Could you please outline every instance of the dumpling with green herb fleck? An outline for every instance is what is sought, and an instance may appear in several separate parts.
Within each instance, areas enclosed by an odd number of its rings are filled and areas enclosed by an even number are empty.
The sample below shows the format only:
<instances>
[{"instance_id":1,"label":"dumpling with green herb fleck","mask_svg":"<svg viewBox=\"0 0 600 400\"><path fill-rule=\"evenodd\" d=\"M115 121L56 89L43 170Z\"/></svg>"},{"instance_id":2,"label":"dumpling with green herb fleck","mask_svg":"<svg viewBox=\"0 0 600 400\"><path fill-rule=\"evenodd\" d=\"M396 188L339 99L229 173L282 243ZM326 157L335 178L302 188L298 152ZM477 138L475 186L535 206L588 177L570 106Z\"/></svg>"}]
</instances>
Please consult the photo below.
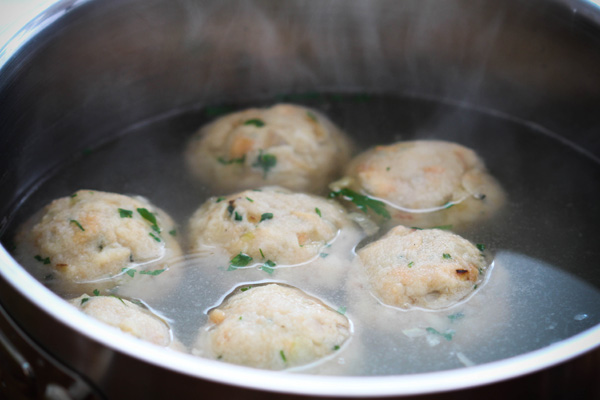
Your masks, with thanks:
<instances>
[{"instance_id":1,"label":"dumpling with green herb fleck","mask_svg":"<svg viewBox=\"0 0 600 400\"><path fill-rule=\"evenodd\" d=\"M220 305L209 312L209 323L201 330L192 352L193 354L236 364L265 369L279 370L306 365L317 361L341 351L343 346L349 339L352 333L351 324L347 317L336 311L319 300L295 288L277 284L241 286Z\"/></svg>"},{"instance_id":2,"label":"dumpling with green herb fleck","mask_svg":"<svg viewBox=\"0 0 600 400\"><path fill-rule=\"evenodd\" d=\"M330 185L335 195L353 203L357 207L382 220L391 219L393 223L407 226L425 228L451 225L455 228L488 218L495 214L504 203L504 193L497 181L487 172L483 162L474 151L461 145L449 142L421 140L395 143L390 145L378 146L359 155L351 161L346 170L344 178Z\"/></svg>"},{"instance_id":3,"label":"dumpling with green herb fleck","mask_svg":"<svg viewBox=\"0 0 600 400\"><path fill-rule=\"evenodd\" d=\"M199 256L212 254L220 251L225 253L229 261L229 270L253 266L266 270L279 270L279 266L294 266L320 260L331 261L335 258L323 255L329 253L328 248L335 245L338 238L347 235L359 238L359 230L348 216L344 208L335 201L312 195L297 193L278 187L267 187L259 190L250 190L226 196L209 198L193 215L189 224L190 252ZM289 270L298 268L281 268Z\"/></svg>"},{"instance_id":4,"label":"dumpling with green herb fleck","mask_svg":"<svg viewBox=\"0 0 600 400\"><path fill-rule=\"evenodd\" d=\"M37 277L63 295L76 295L96 289L106 290L133 280L143 280L155 289L162 285L172 285L176 275L170 269L182 254L178 242L173 235L174 223L168 215L143 198L90 190L81 190L69 196L54 200L23 226L17 236L17 259L31 268Z\"/></svg>"},{"instance_id":5,"label":"dumpling with green herb fleck","mask_svg":"<svg viewBox=\"0 0 600 400\"><path fill-rule=\"evenodd\" d=\"M308 108L287 104L280 104L266 109L249 109L231 114L220 118L200 129L190 140L186 153L187 163L193 174L218 191L227 193L233 191L269 185L278 185L297 191L316 193L323 192L330 181L337 178L342 168L350 158L351 146L349 139L326 117L318 112Z\"/></svg>"},{"instance_id":6,"label":"dumpling with green herb fleck","mask_svg":"<svg viewBox=\"0 0 600 400\"><path fill-rule=\"evenodd\" d=\"M466 298L481 284L488 264L482 250L467 240L453 233L438 229L413 229L402 226L396 226L380 239L369 244L357 252L361 266L371 291L383 304L403 308L418 307L428 309L440 309L449 307Z\"/></svg>"},{"instance_id":7,"label":"dumpling with green herb fleck","mask_svg":"<svg viewBox=\"0 0 600 400\"><path fill-rule=\"evenodd\" d=\"M116 328L135 337L163 347L174 347L178 349L182 347L178 342L173 342L170 327L166 322L145 308L128 300L113 296L90 296L86 294L70 300L68 302L87 315Z\"/></svg>"}]
</instances>

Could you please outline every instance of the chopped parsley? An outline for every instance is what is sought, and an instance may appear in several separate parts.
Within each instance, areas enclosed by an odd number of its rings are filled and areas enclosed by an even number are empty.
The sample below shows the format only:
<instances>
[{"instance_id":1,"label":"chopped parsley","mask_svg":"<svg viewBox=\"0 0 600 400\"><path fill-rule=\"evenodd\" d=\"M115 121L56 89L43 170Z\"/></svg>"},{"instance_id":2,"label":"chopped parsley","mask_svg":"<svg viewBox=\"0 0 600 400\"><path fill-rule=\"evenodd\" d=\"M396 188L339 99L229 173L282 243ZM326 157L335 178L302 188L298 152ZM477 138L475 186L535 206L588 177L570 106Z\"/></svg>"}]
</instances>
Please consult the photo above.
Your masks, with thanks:
<instances>
[{"instance_id":1,"label":"chopped parsley","mask_svg":"<svg viewBox=\"0 0 600 400\"><path fill-rule=\"evenodd\" d=\"M412 261L408 263L408 267L411 268L414 266L414 262Z\"/></svg>"},{"instance_id":2,"label":"chopped parsley","mask_svg":"<svg viewBox=\"0 0 600 400\"><path fill-rule=\"evenodd\" d=\"M167 269L165 268L161 269L153 270L151 271L147 270L143 270L139 271L139 274L144 275L148 275L155 276L159 275L165 271Z\"/></svg>"},{"instance_id":3,"label":"chopped parsley","mask_svg":"<svg viewBox=\"0 0 600 400\"><path fill-rule=\"evenodd\" d=\"M248 265L253 259L252 257L241 252L240 253L232 258L229 266L228 271L233 270L240 267L244 267Z\"/></svg>"},{"instance_id":4,"label":"chopped parsley","mask_svg":"<svg viewBox=\"0 0 600 400\"><path fill-rule=\"evenodd\" d=\"M224 198L226 197L220 196L222 197L219 197L216 199L216 203L218 203L226 199Z\"/></svg>"},{"instance_id":5,"label":"chopped parsley","mask_svg":"<svg viewBox=\"0 0 600 400\"><path fill-rule=\"evenodd\" d=\"M345 315L347 309L346 306L341 306L336 310L339 314L344 315Z\"/></svg>"},{"instance_id":6,"label":"chopped parsley","mask_svg":"<svg viewBox=\"0 0 600 400\"><path fill-rule=\"evenodd\" d=\"M233 205L233 201L230 201L229 206L228 204L227 210L230 216L232 216L234 209L235 211L235 206Z\"/></svg>"},{"instance_id":7,"label":"chopped parsley","mask_svg":"<svg viewBox=\"0 0 600 400\"><path fill-rule=\"evenodd\" d=\"M80 223L76 220L72 219L71 221L70 219L70 223L74 223L81 231L85 231L85 230Z\"/></svg>"},{"instance_id":8,"label":"chopped parsley","mask_svg":"<svg viewBox=\"0 0 600 400\"><path fill-rule=\"evenodd\" d=\"M390 171L391 167L387 167L386 170L386 171Z\"/></svg>"},{"instance_id":9,"label":"chopped parsley","mask_svg":"<svg viewBox=\"0 0 600 400\"><path fill-rule=\"evenodd\" d=\"M473 290L475 290L479 287L478 286L476 283L473 288Z\"/></svg>"},{"instance_id":10,"label":"chopped parsley","mask_svg":"<svg viewBox=\"0 0 600 400\"><path fill-rule=\"evenodd\" d=\"M318 255L322 258L326 258L329 254L330 253L321 253Z\"/></svg>"},{"instance_id":11,"label":"chopped parsley","mask_svg":"<svg viewBox=\"0 0 600 400\"><path fill-rule=\"evenodd\" d=\"M238 158L233 158L228 160L224 159L226 158L220 157L217 158L218 162L224 165L238 164L242 164L244 163L246 159L246 155L244 154L243 156Z\"/></svg>"},{"instance_id":12,"label":"chopped parsley","mask_svg":"<svg viewBox=\"0 0 600 400\"><path fill-rule=\"evenodd\" d=\"M483 244L476 244L477 249L483 252L485 250L486 246Z\"/></svg>"},{"instance_id":13,"label":"chopped parsley","mask_svg":"<svg viewBox=\"0 0 600 400\"><path fill-rule=\"evenodd\" d=\"M76 193L74 193L69 196L72 198L73 198L77 196L79 194Z\"/></svg>"},{"instance_id":14,"label":"chopped parsley","mask_svg":"<svg viewBox=\"0 0 600 400\"><path fill-rule=\"evenodd\" d=\"M262 258L266 258L261 248L259 248L259 251L262 257Z\"/></svg>"},{"instance_id":15,"label":"chopped parsley","mask_svg":"<svg viewBox=\"0 0 600 400\"><path fill-rule=\"evenodd\" d=\"M478 271L480 275L483 275L484 272L482 268L480 267L478 267Z\"/></svg>"},{"instance_id":16,"label":"chopped parsley","mask_svg":"<svg viewBox=\"0 0 600 400\"><path fill-rule=\"evenodd\" d=\"M273 213L263 213L259 222L260 222L274 218L273 217Z\"/></svg>"},{"instance_id":17,"label":"chopped parsley","mask_svg":"<svg viewBox=\"0 0 600 400\"><path fill-rule=\"evenodd\" d=\"M451 341L452 340L455 333L453 330L447 330L446 332L442 333L431 327L427 327L426 330L427 332L432 334L437 335L444 337L447 341Z\"/></svg>"},{"instance_id":18,"label":"chopped parsley","mask_svg":"<svg viewBox=\"0 0 600 400\"><path fill-rule=\"evenodd\" d=\"M263 120L255 118L257 119L252 119L245 121L243 125L253 125L256 127L260 127L258 128L265 126L265 124Z\"/></svg>"},{"instance_id":19,"label":"chopped parsley","mask_svg":"<svg viewBox=\"0 0 600 400\"><path fill-rule=\"evenodd\" d=\"M119 297L115 295L111 295L108 297L112 297L117 299L123 303L123 305L127 306L126 305L126 304L121 297Z\"/></svg>"},{"instance_id":20,"label":"chopped parsley","mask_svg":"<svg viewBox=\"0 0 600 400\"><path fill-rule=\"evenodd\" d=\"M43 258L39 255L34 256L34 257L37 261L41 262L46 265L51 263L50 258L48 257Z\"/></svg>"},{"instance_id":21,"label":"chopped parsley","mask_svg":"<svg viewBox=\"0 0 600 400\"><path fill-rule=\"evenodd\" d=\"M135 274L136 270L132 268L126 267L127 268L122 268L121 271L124 272L132 278L136 275Z\"/></svg>"},{"instance_id":22,"label":"chopped parsley","mask_svg":"<svg viewBox=\"0 0 600 400\"><path fill-rule=\"evenodd\" d=\"M240 215L236 210L234 214L235 215L234 218L235 221L241 221L243 220L242 215Z\"/></svg>"},{"instance_id":23,"label":"chopped parsley","mask_svg":"<svg viewBox=\"0 0 600 400\"><path fill-rule=\"evenodd\" d=\"M450 259L452 258L450 254L446 253L443 253L443 258L446 259Z\"/></svg>"},{"instance_id":24,"label":"chopped parsley","mask_svg":"<svg viewBox=\"0 0 600 400\"><path fill-rule=\"evenodd\" d=\"M209 117L213 117L223 115L229 113L233 111L233 108L229 106L208 106L204 108L204 114Z\"/></svg>"},{"instance_id":25,"label":"chopped parsley","mask_svg":"<svg viewBox=\"0 0 600 400\"><path fill-rule=\"evenodd\" d=\"M145 219L152 224L152 228L155 232L160 233L160 229L157 224L157 220L155 215L145 208L137 208L138 213Z\"/></svg>"},{"instance_id":26,"label":"chopped parsley","mask_svg":"<svg viewBox=\"0 0 600 400\"><path fill-rule=\"evenodd\" d=\"M133 214L133 211L120 208L118 208L118 211L121 218L132 218Z\"/></svg>"},{"instance_id":27,"label":"chopped parsley","mask_svg":"<svg viewBox=\"0 0 600 400\"><path fill-rule=\"evenodd\" d=\"M335 345L333 348L334 351L336 351L340 349L340 346L339 345Z\"/></svg>"},{"instance_id":28,"label":"chopped parsley","mask_svg":"<svg viewBox=\"0 0 600 400\"><path fill-rule=\"evenodd\" d=\"M250 202L254 202L254 200L248 197L244 197Z\"/></svg>"},{"instance_id":29,"label":"chopped parsley","mask_svg":"<svg viewBox=\"0 0 600 400\"><path fill-rule=\"evenodd\" d=\"M319 217L323 217L322 216L321 212L319 208L315 208L315 211Z\"/></svg>"},{"instance_id":30,"label":"chopped parsley","mask_svg":"<svg viewBox=\"0 0 600 400\"><path fill-rule=\"evenodd\" d=\"M361 210L366 214L369 208L379 215L386 219L392 218L386 208L385 204L381 201L372 198L368 196L362 195L348 188L344 188L338 191L334 191L330 192L329 197L333 198L337 196L341 196L345 199L352 202Z\"/></svg>"},{"instance_id":31,"label":"chopped parsley","mask_svg":"<svg viewBox=\"0 0 600 400\"><path fill-rule=\"evenodd\" d=\"M447 202L447 203L443 205L444 210L445 209L448 209L454 206L455 204L451 202Z\"/></svg>"},{"instance_id":32,"label":"chopped parsley","mask_svg":"<svg viewBox=\"0 0 600 400\"><path fill-rule=\"evenodd\" d=\"M449 320L453 322L460 319L464 318L465 315L461 312L457 312L457 313L449 315L448 316Z\"/></svg>"},{"instance_id":33,"label":"chopped parsley","mask_svg":"<svg viewBox=\"0 0 600 400\"><path fill-rule=\"evenodd\" d=\"M80 306L81 305L82 305L86 303L88 300L89 302L89 297L87 297L82 299L81 300Z\"/></svg>"},{"instance_id":34,"label":"chopped parsley","mask_svg":"<svg viewBox=\"0 0 600 400\"><path fill-rule=\"evenodd\" d=\"M176 229L172 229L174 230L170 230L168 233L172 236L176 236L177 234Z\"/></svg>"},{"instance_id":35,"label":"chopped parsley","mask_svg":"<svg viewBox=\"0 0 600 400\"><path fill-rule=\"evenodd\" d=\"M149 236L151 236L155 241L160 242L161 242L161 239L157 236L151 232L149 232Z\"/></svg>"},{"instance_id":36,"label":"chopped parsley","mask_svg":"<svg viewBox=\"0 0 600 400\"><path fill-rule=\"evenodd\" d=\"M287 362L287 360L283 350L280 350L280 355L283 361L286 362Z\"/></svg>"},{"instance_id":37,"label":"chopped parsley","mask_svg":"<svg viewBox=\"0 0 600 400\"><path fill-rule=\"evenodd\" d=\"M276 263L271 260L268 260L259 268L269 274L271 274L274 272L274 268L276 265Z\"/></svg>"},{"instance_id":38,"label":"chopped parsley","mask_svg":"<svg viewBox=\"0 0 600 400\"><path fill-rule=\"evenodd\" d=\"M309 111L306 112L307 117L314 121L314 122L318 122L318 119L315 114Z\"/></svg>"},{"instance_id":39,"label":"chopped parsley","mask_svg":"<svg viewBox=\"0 0 600 400\"><path fill-rule=\"evenodd\" d=\"M256 167L263 169L263 179L265 179L268 172L272 168L277 164L277 159L275 155L271 154L263 154L261 149L258 154L256 161L251 166Z\"/></svg>"},{"instance_id":40,"label":"chopped parsley","mask_svg":"<svg viewBox=\"0 0 600 400\"><path fill-rule=\"evenodd\" d=\"M93 295L95 296L99 296L100 294L99 290L98 289L94 289L93 291Z\"/></svg>"},{"instance_id":41,"label":"chopped parsley","mask_svg":"<svg viewBox=\"0 0 600 400\"><path fill-rule=\"evenodd\" d=\"M252 288L252 286L247 286L249 287L244 287L240 288L240 291L244 292Z\"/></svg>"}]
</instances>

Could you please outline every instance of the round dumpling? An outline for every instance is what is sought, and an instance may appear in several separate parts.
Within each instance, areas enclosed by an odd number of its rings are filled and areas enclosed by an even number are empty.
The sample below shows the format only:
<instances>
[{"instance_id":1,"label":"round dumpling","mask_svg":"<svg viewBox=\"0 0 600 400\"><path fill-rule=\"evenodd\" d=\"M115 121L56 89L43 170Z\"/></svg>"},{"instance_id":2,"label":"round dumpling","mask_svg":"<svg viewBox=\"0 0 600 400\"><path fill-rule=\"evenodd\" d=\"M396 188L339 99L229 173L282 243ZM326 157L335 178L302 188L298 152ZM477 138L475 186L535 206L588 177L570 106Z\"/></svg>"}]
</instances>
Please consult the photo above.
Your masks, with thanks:
<instances>
[{"instance_id":1,"label":"round dumpling","mask_svg":"<svg viewBox=\"0 0 600 400\"><path fill-rule=\"evenodd\" d=\"M209 324L201 331L193 351L194 354L217 359L232 363L266 369L279 370L309 364L337 352L351 336L351 323L345 316L298 289L276 284L269 284L262 286L242 286L221 305L209 312Z\"/></svg>"},{"instance_id":2,"label":"round dumpling","mask_svg":"<svg viewBox=\"0 0 600 400\"><path fill-rule=\"evenodd\" d=\"M17 237L17 257L21 262L32 266L35 274L59 292L75 295L96 289L111 289L115 285L145 278L163 282L173 279L172 272L168 271L174 261L181 256L181 250L174 236L174 224L170 217L143 198L90 190L80 190L70 196L57 199L47 205L41 213L23 227Z\"/></svg>"},{"instance_id":3,"label":"round dumpling","mask_svg":"<svg viewBox=\"0 0 600 400\"><path fill-rule=\"evenodd\" d=\"M370 207L385 217L391 217L394 223L422 228L449 225L456 227L469 222L486 218L494 214L504 202L504 195L502 189L493 177L487 173L484 164L474 151L458 144L441 141L411 141L376 147L361 154L351 161L346 171L346 176L330 186L343 198L350 198L356 194L372 197L370 204L357 202L365 211Z\"/></svg>"},{"instance_id":4,"label":"round dumpling","mask_svg":"<svg viewBox=\"0 0 600 400\"><path fill-rule=\"evenodd\" d=\"M467 240L453 233L437 229L412 229L401 226L396 226L380 239L369 244L357 252L367 277L372 292L384 304L401 308L409 308L413 306L429 309L439 309L449 307L470 295L483 278L487 266L487 262L482 252L474 245Z\"/></svg>"},{"instance_id":5,"label":"round dumpling","mask_svg":"<svg viewBox=\"0 0 600 400\"><path fill-rule=\"evenodd\" d=\"M85 294L77 298L69 300L69 303L73 305L84 313L100 321L116 328L135 337L155 344L161 346L166 347L172 345L171 331L168 325L161 319L146 309L128 300L119 298L114 296L89 296Z\"/></svg>"},{"instance_id":6,"label":"round dumpling","mask_svg":"<svg viewBox=\"0 0 600 400\"><path fill-rule=\"evenodd\" d=\"M294 193L282 188L269 187L258 190L250 190L228 196L208 199L192 216L189 226L190 246L192 252L202 254L223 250L232 262L232 267L237 267L270 261L271 267L278 265L295 265L308 262L319 256L323 248L335 240L340 230L346 227L353 227L353 223L347 215L343 207L334 201L311 195Z\"/></svg>"},{"instance_id":7,"label":"round dumpling","mask_svg":"<svg viewBox=\"0 0 600 400\"><path fill-rule=\"evenodd\" d=\"M342 167L350 159L351 145L346 136L327 118L316 111L296 105L282 104L265 109L249 109L222 117L199 130L189 143L186 155L187 163L193 173L218 191L227 192L269 185L279 185L293 190L317 193L326 189L327 184L338 177Z\"/></svg>"}]
</instances>

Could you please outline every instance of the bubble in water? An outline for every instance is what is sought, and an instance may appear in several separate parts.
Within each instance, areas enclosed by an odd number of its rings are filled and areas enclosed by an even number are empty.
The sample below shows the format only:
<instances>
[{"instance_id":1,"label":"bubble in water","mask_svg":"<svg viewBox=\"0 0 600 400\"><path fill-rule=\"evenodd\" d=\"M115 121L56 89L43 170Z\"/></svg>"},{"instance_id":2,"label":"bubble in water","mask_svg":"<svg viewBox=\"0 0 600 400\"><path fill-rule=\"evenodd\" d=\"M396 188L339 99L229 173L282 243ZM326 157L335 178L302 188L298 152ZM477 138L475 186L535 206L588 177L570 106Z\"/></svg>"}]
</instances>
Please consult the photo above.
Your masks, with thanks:
<instances>
[{"instance_id":1,"label":"bubble in water","mask_svg":"<svg viewBox=\"0 0 600 400\"><path fill-rule=\"evenodd\" d=\"M584 313L580 313L582 314L577 314L574 318L575 320L580 321L584 320L584 319L588 318L588 315Z\"/></svg>"}]
</instances>

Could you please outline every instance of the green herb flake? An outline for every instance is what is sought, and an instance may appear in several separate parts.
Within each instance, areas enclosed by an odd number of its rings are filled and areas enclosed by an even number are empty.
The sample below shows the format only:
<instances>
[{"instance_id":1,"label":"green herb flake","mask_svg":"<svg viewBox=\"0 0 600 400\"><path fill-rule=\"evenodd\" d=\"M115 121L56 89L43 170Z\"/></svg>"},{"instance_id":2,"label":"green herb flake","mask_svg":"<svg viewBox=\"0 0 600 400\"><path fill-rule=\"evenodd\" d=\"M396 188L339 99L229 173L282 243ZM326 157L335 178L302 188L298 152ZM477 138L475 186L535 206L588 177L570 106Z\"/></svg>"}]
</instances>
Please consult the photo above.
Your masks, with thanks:
<instances>
[{"instance_id":1,"label":"green herb flake","mask_svg":"<svg viewBox=\"0 0 600 400\"><path fill-rule=\"evenodd\" d=\"M448 319L452 322L462 319L465 315L461 312L457 312L457 313L449 315L448 314Z\"/></svg>"},{"instance_id":2,"label":"green herb flake","mask_svg":"<svg viewBox=\"0 0 600 400\"><path fill-rule=\"evenodd\" d=\"M389 172L391 168L392 167L387 167L386 170L387 171Z\"/></svg>"},{"instance_id":3,"label":"green herb flake","mask_svg":"<svg viewBox=\"0 0 600 400\"><path fill-rule=\"evenodd\" d=\"M224 198L226 197L220 196L222 197L219 197L216 199L216 203L218 203L226 199Z\"/></svg>"},{"instance_id":4,"label":"green herb flake","mask_svg":"<svg viewBox=\"0 0 600 400\"><path fill-rule=\"evenodd\" d=\"M109 297L115 298L122 302L123 304L123 305L127 306L125 302L124 302L122 298L115 295L110 295Z\"/></svg>"},{"instance_id":5,"label":"green herb flake","mask_svg":"<svg viewBox=\"0 0 600 400\"><path fill-rule=\"evenodd\" d=\"M248 197L244 197L250 202L254 202L254 200Z\"/></svg>"},{"instance_id":6,"label":"green herb flake","mask_svg":"<svg viewBox=\"0 0 600 400\"><path fill-rule=\"evenodd\" d=\"M177 237L177 233L176 229L173 229L168 232L169 234L170 235L175 237L176 235Z\"/></svg>"},{"instance_id":7,"label":"green herb flake","mask_svg":"<svg viewBox=\"0 0 600 400\"><path fill-rule=\"evenodd\" d=\"M242 320L242 316L239 316L239 320Z\"/></svg>"},{"instance_id":8,"label":"green herb flake","mask_svg":"<svg viewBox=\"0 0 600 400\"><path fill-rule=\"evenodd\" d=\"M240 288L240 291L244 292L252 288L252 286L247 286L249 287L244 287Z\"/></svg>"},{"instance_id":9,"label":"green herb flake","mask_svg":"<svg viewBox=\"0 0 600 400\"><path fill-rule=\"evenodd\" d=\"M366 214L369 208L379 215L386 219L392 218L387 210L385 205L382 201L376 200L368 196L363 195L359 194L352 190L347 188L344 188L339 191L330 192L329 197L332 198L337 196L341 196L345 199L353 203L361 210Z\"/></svg>"},{"instance_id":10,"label":"green herb flake","mask_svg":"<svg viewBox=\"0 0 600 400\"><path fill-rule=\"evenodd\" d=\"M81 231L85 231L85 230L80 223L76 220L72 220L74 219L70 220L70 223L72 223L76 225Z\"/></svg>"},{"instance_id":11,"label":"green herb flake","mask_svg":"<svg viewBox=\"0 0 600 400\"><path fill-rule=\"evenodd\" d=\"M483 275L484 274L484 270L480 267L478 267L478 271L480 275Z\"/></svg>"},{"instance_id":12,"label":"green herb flake","mask_svg":"<svg viewBox=\"0 0 600 400\"><path fill-rule=\"evenodd\" d=\"M236 210L235 212L234 215L235 213L234 220L237 221L242 221L243 219L242 215L240 215Z\"/></svg>"},{"instance_id":13,"label":"green herb flake","mask_svg":"<svg viewBox=\"0 0 600 400\"><path fill-rule=\"evenodd\" d=\"M318 255L322 258L326 258L329 254L330 253L321 253Z\"/></svg>"},{"instance_id":14,"label":"green herb flake","mask_svg":"<svg viewBox=\"0 0 600 400\"><path fill-rule=\"evenodd\" d=\"M266 258L261 248L259 248L259 253L260 251L261 256L263 259Z\"/></svg>"},{"instance_id":15,"label":"green herb flake","mask_svg":"<svg viewBox=\"0 0 600 400\"><path fill-rule=\"evenodd\" d=\"M74 193L69 196L72 198L77 197L78 194L76 193Z\"/></svg>"},{"instance_id":16,"label":"green herb flake","mask_svg":"<svg viewBox=\"0 0 600 400\"><path fill-rule=\"evenodd\" d=\"M308 115L306 116L312 120L312 121L317 122L318 122L318 119L315 114L309 111L307 111L306 115Z\"/></svg>"},{"instance_id":17,"label":"green herb flake","mask_svg":"<svg viewBox=\"0 0 600 400\"><path fill-rule=\"evenodd\" d=\"M427 332L432 334L437 335L444 337L447 341L451 341L452 340L455 333L453 330L447 330L446 332L442 333L431 327L427 327L426 330Z\"/></svg>"},{"instance_id":18,"label":"green herb flake","mask_svg":"<svg viewBox=\"0 0 600 400\"><path fill-rule=\"evenodd\" d=\"M139 274L144 275L148 275L155 276L159 275L165 271L167 269L165 268L163 269L153 270L151 271L147 270L143 270L139 271Z\"/></svg>"},{"instance_id":19,"label":"green herb flake","mask_svg":"<svg viewBox=\"0 0 600 400\"><path fill-rule=\"evenodd\" d=\"M487 247L483 244L476 244L477 249L481 251L482 253L486 248Z\"/></svg>"},{"instance_id":20,"label":"green herb flake","mask_svg":"<svg viewBox=\"0 0 600 400\"><path fill-rule=\"evenodd\" d=\"M408 263L408 267L411 268L414 266L414 262L412 261Z\"/></svg>"},{"instance_id":21,"label":"green herb flake","mask_svg":"<svg viewBox=\"0 0 600 400\"><path fill-rule=\"evenodd\" d=\"M48 257L42 258L42 256L38 255L34 256L34 257L37 261L41 262L46 265L51 263L50 258Z\"/></svg>"},{"instance_id":22,"label":"green herb flake","mask_svg":"<svg viewBox=\"0 0 600 400\"><path fill-rule=\"evenodd\" d=\"M263 222L263 221L272 219L273 217L273 213L263 213L259 222Z\"/></svg>"},{"instance_id":23,"label":"green herb flake","mask_svg":"<svg viewBox=\"0 0 600 400\"><path fill-rule=\"evenodd\" d=\"M133 214L133 211L120 208L118 208L118 211L121 218L132 218Z\"/></svg>"},{"instance_id":24,"label":"green herb flake","mask_svg":"<svg viewBox=\"0 0 600 400\"><path fill-rule=\"evenodd\" d=\"M336 310L339 314L344 315L345 315L347 309L346 306L341 306Z\"/></svg>"},{"instance_id":25,"label":"green herb flake","mask_svg":"<svg viewBox=\"0 0 600 400\"><path fill-rule=\"evenodd\" d=\"M235 209L235 206L231 203L230 203L227 208L227 210L230 216L232 216L233 213Z\"/></svg>"},{"instance_id":26,"label":"green herb flake","mask_svg":"<svg viewBox=\"0 0 600 400\"><path fill-rule=\"evenodd\" d=\"M234 158L227 160L226 159L222 157L218 157L217 160L220 163L224 165L239 164L244 164L246 159L246 155L244 154L243 156L238 158Z\"/></svg>"},{"instance_id":27,"label":"green herb flake","mask_svg":"<svg viewBox=\"0 0 600 400\"><path fill-rule=\"evenodd\" d=\"M339 345L335 345L333 348L334 351L336 351L340 349L340 346Z\"/></svg>"},{"instance_id":28,"label":"green herb flake","mask_svg":"<svg viewBox=\"0 0 600 400\"><path fill-rule=\"evenodd\" d=\"M243 125L252 125L256 127L263 127L265 126L265 122L260 119L255 118L257 119L252 119L245 121Z\"/></svg>"},{"instance_id":29,"label":"green herb flake","mask_svg":"<svg viewBox=\"0 0 600 400\"><path fill-rule=\"evenodd\" d=\"M161 242L161 239L153 233L151 232L149 232L149 236L150 236L157 242Z\"/></svg>"},{"instance_id":30,"label":"green herb flake","mask_svg":"<svg viewBox=\"0 0 600 400\"><path fill-rule=\"evenodd\" d=\"M253 259L252 257L241 252L240 253L231 259L230 264L228 271L233 270L240 267L244 267L248 265Z\"/></svg>"},{"instance_id":31,"label":"green herb flake","mask_svg":"<svg viewBox=\"0 0 600 400\"><path fill-rule=\"evenodd\" d=\"M160 229L157 224L157 220L155 215L145 208L137 208L138 213L145 219L149 222L151 223L151 227L155 232L160 233Z\"/></svg>"},{"instance_id":32,"label":"green herb flake","mask_svg":"<svg viewBox=\"0 0 600 400\"><path fill-rule=\"evenodd\" d=\"M478 286L476 283L473 288L473 290L475 290L479 287Z\"/></svg>"},{"instance_id":33,"label":"green herb flake","mask_svg":"<svg viewBox=\"0 0 600 400\"><path fill-rule=\"evenodd\" d=\"M269 274L271 274L274 272L274 268L276 265L276 263L271 260L268 260L259 268Z\"/></svg>"},{"instance_id":34,"label":"green herb flake","mask_svg":"<svg viewBox=\"0 0 600 400\"><path fill-rule=\"evenodd\" d=\"M322 216L321 212L319 208L315 208L315 211L319 217L323 217Z\"/></svg>"},{"instance_id":35,"label":"green herb flake","mask_svg":"<svg viewBox=\"0 0 600 400\"><path fill-rule=\"evenodd\" d=\"M94 289L93 291L93 295L95 296L99 296L100 294L99 290L98 289Z\"/></svg>"},{"instance_id":36,"label":"green herb flake","mask_svg":"<svg viewBox=\"0 0 600 400\"><path fill-rule=\"evenodd\" d=\"M204 114L208 117L214 117L223 115L231 112L234 110L233 107L227 106L208 106L204 108Z\"/></svg>"},{"instance_id":37,"label":"green herb flake","mask_svg":"<svg viewBox=\"0 0 600 400\"><path fill-rule=\"evenodd\" d=\"M263 179L266 179L267 174L271 168L273 168L277 163L277 159L275 155L269 154L263 154L261 149L258 154L256 161L251 166L256 167L263 169Z\"/></svg>"},{"instance_id":38,"label":"green herb flake","mask_svg":"<svg viewBox=\"0 0 600 400\"><path fill-rule=\"evenodd\" d=\"M82 299L81 300L80 306L81 305L82 305L86 303L88 300L89 302L89 297L87 297Z\"/></svg>"},{"instance_id":39,"label":"green herb flake","mask_svg":"<svg viewBox=\"0 0 600 400\"><path fill-rule=\"evenodd\" d=\"M132 278L136 275L135 274L136 270L135 269L126 267L127 268L122 268L121 271L124 272Z\"/></svg>"},{"instance_id":40,"label":"green herb flake","mask_svg":"<svg viewBox=\"0 0 600 400\"><path fill-rule=\"evenodd\" d=\"M287 360L283 350L280 350L280 355L283 361L286 362L287 362Z\"/></svg>"},{"instance_id":41,"label":"green herb flake","mask_svg":"<svg viewBox=\"0 0 600 400\"><path fill-rule=\"evenodd\" d=\"M443 253L443 258L446 259L450 259L452 258L450 254L446 253Z\"/></svg>"},{"instance_id":42,"label":"green herb flake","mask_svg":"<svg viewBox=\"0 0 600 400\"><path fill-rule=\"evenodd\" d=\"M444 210L445 209L448 209L454 206L455 204L451 202L447 202L447 203L443 205Z\"/></svg>"}]
</instances>

